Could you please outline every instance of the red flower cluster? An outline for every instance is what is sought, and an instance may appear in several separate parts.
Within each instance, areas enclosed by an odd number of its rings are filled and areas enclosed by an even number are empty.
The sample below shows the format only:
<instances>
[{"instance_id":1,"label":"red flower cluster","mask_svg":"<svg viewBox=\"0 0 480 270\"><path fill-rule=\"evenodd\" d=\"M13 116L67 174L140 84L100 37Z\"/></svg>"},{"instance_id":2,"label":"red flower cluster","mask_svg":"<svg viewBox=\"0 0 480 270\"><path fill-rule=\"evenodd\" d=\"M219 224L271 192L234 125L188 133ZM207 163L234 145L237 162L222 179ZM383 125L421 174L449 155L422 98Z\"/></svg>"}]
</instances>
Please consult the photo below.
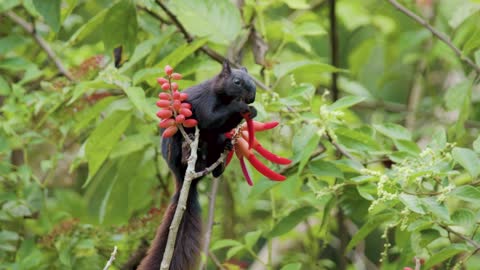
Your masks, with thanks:
<instances>
[{"instance_id":1,"label":"red flower cluster","mask_svg":"<svg viewBox=\"0 0 480 270\"><path fill-rule=\"evenodd\" d=\"M186 93L180 93L178 90L178 84L171 80L180 80L183 76L179 73L174 73L171 66L167 65L164 70L167 76L167 79L162 77L157 78L157 81L163 90L166 91L159 94L159 99L156 104L161 110L157 111L157 116L163 120L159 123L159 127L166 128L162 135L164 138L173 136L178 130L178 124L188 128L194 127L199 123L194 119L186 119L192 116L191 106L192 105L184 101L189 97Z\"/></svg>"},{"instance_id":2,"label":"red flower cluster","mask_svg":"<svg viewBox=\"0 0 480 270\"><path fill-rule=\"evenodd\" d=\"M268 178L274 181L282 181L286 179L286 177L274 171L269 168L259 160L257 158L251 148L252 148L266 159L276 164L287 165L291 163L291 160L276 155L263 148L262 146L254 136L254 131L263 131L271 129L277 126L279 122L270 122L264 123L251 120L248 116L244 116L246 120L246 124L241 127L239 136L236 141L234 148L227 156L227 166L232 158L234 153L235 153L240 162L241 168L248 184L252 187L253 182L248 172L244 159L244 156L255 169ZM233 138L234 131L227 133L227 137Z\"/></svg>"}]
</instances>

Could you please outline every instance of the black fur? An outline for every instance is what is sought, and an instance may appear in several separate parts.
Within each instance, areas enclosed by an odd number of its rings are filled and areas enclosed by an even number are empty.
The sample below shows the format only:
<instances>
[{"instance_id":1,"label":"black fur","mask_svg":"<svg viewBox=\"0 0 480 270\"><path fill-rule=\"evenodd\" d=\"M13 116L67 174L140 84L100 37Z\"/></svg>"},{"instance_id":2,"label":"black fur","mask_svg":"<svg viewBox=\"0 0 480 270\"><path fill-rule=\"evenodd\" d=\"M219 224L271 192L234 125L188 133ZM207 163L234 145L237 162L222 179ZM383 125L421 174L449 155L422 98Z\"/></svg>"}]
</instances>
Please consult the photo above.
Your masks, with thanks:
<instances>
[{"instance_id":1,"label":"black fur","mask_svg":"<svg viewBox=\"0 0 480 270\"><path fill-rule=\"evenodd\" d=\"M213 78L185 90L188 95L187 102L192 105L193 118L199 122L200 136L196 171L201 171L214 163L225 149L232 149L231 141L223 134L234 128L242 121L244 113L249 113L251 118L256 116L256 108L248 105L255 100L256 88L255 83L245 69L231 69L228 62L224 62L221 72ZM189 146L184 143L184 139L181 133L177 132L174 136L162 140L162 155L176 178L176 193L165 215L164 219L148 252L138 269L143 270L155 270L159 269L164 252L170 226L178 200L179 192L184 179L187 166L186 159L189 155ZM179 230L170 270L186 270L195 269L198 264L201 247L201 219L196 187L199 179L195 179L192 184L186 211ZM224 163L211 173L216 177L222 174L224 169ZM186 129L188 134L194 134L194 128Z\"/></svg>"}]
</instances>

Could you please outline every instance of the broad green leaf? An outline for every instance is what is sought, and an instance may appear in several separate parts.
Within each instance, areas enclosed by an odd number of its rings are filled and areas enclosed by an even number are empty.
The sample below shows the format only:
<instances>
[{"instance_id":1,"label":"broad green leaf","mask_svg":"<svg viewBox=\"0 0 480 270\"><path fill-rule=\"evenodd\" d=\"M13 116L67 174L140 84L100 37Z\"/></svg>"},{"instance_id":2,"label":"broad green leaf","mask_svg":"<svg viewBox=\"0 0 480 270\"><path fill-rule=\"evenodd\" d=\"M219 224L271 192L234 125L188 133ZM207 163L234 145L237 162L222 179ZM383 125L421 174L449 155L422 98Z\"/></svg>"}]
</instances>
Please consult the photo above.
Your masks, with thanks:
<instances>
[{"instance_id":1,"label":"broad green leaf","mask_svg":"<svg viewBox=\"0 0 480 270\"><path fill-rule=\"evenodd\" d=\"M229 249L226 256L228 260L234 256L239 252L245 248L243 245L241 246L236 246Z\"/></svg>"},{"instance_id":2,"label":"broad green leaf","mask_svg":"<svg viewBox=\"0 0 480 270\"><path fill-rule=\"evenodd\" d=\"M284 0L282 1L290 7L290 8L295 9L308 9L310 7L306 0Z\"/></svg>"},{"instance_id":3,"label":"broad green leaf","mask_svg":"<svg viewBox=\"0 0 480 270\"><path fill-rule=\"evenodd\" d=\"M420 243L419 243L421 247L425 247L433 241L436 240L441 237L440 233L437 230L428 228L430 229L426 229L419 232L421 236Z\"/></svg>"},{"instance_id":4,"label":"broad green leaf","mask_svg":"<svg viewBox=\"0 0 480 270\"><path fill-rule=\"evenodd\" d=\"M365 100L365 98L364 97L352 96L345 96L347 97L342 97L342 98L336 101L332 104L327 107L331 110L339 110L351 107Z\"/></svg>"},{"instance_id":5,"label":"broad green leaf","mask_svg":"<svg viewBox=\"0 0 480 270\"><path fill-rule=\"evenodd\" d=\"M421 200L417 197L416 196L403 193L399 196L400 201L410 210L416 213L421 214L425 214L425 212L422 206L422 204Z\"/></svg>"},{"instance_id":6,"label":"broad green leaf","mask_svg":"<svg viewBox=\"0 0 480 270\"><path fill-rule=\"evenodd\" d=\"M280 236L287 233L292 229L299 223L306 219L309 216L313 214L318 211L316 208L309 206L304 207L300 208L293 211L287 216L283 218L276 224L272 230L268 235L269 238Z\"/></svg>"},{"instance_id":7,"label":"broad green leaf","mask_svg":"<svg viewBox=\"0 0 480 270\"><path fill-rule=\"evenodd\" d=\"M129 55L133 54L136 45L137 27L137 20L136 7L133 0L120 0L119 2L111 7L106 14L101 28L103 32L102 36L106 51L109 52L119 46L123 46L124 51Z\"/></svg>"},{"instance_id":8,"label":"broad green leaf","mask_svg":"<svg viewBox=\"0 0 480 270\"><path fill-rule=\"evenodd\" d=\"M422 198L422 204L425 206L424 209L430 212L435 216L447 222L451 222L450 216L449 212L447 208L443 203L438 203L437 198L429 197L427 198Z\"/></svg>"},{"instance_id":9,"label":"broad green leaf","mask_svg":"<svg viewBox=\"0 0 480 270\"><path fill-rule=\"evenodd\" d=\"M124 139L116 144L112 151L109 158L113 159L127 155L139 151L143 149L148 145L152 143L151 139L145 134L143 133L139 133L139 134L128 136Z\"/></svg>"},{"instance_id":10,"label":"broad green leaf","mask_svg":"<svg viewBox=\"0 0 480 270\"><path fill-rule=\"evenodd\" d=\"M217 241L210 247L210 251L212 251L226 247L230 247L243 246L243 244L237 241L229 239L224 239L222 240Z\"/></svg>"},{"instance_id":11,"label":"broad green leaf","mask_svg":"<svg viewBox=\"0 0 480 270\"><path fill-rule=\"evenodd\" d=\"M104 98L98 102L92 107L87 109L85 109L79 113L76 117L77 121L74 127L74 132L78 134L80 132L90 124L93 120L97 119L101 112L107 108L113 101L117 99L116 97L107 97L105 98Z\"/></svg>"},{"instance_id":12,"label":"broad green leaf","mask_svg":"<svg viewBox=\"0 0 480 270\"><path fill-rule=\"evenodd\" d=\"M305 126L302 132L296 134L293 140L293 144L294 160L300 163L298 167L298 173L300 173L308 162L311 155L318 146L318 144L320 141L320 137L317 133L316 127L311 126Z\"/></svg>"},{"instance_id":13,"label":"broad green leaf","mask_svg":"<svg viewBox=\"0 0 480 270\"><path fill-rule=\"evenodd\" d=\"M0 55L3 55L10 51L14 50L16 48L28 43L28 40L24 37L20 35L16 34L8 34L10 35L0 38Z\"/></svg>"},{"instance_id":14,"label":"broad green leaf","mask_svg":"<svg viewBox=\"0 0 480 270\"><path fill-rule=\"evenodd\" d=\"M193 0L177 0L169 2L173 11L179 20L189 33L193 34L194 36L207 37L210 41L226 45L233 41L241 31L242 23L241 16L238 8L229 0L205 0L201 1Z\"/></svg>"},{"instance_id":15,"label":"broad green leaf","mask_svg":"<svg viewBox=\"0 0 480 270\"><path fill-rule=\"evenodd\" d=\"M392 217L392 213L386 213L382 214L376 215L372 217L367 217L369 218L367 222L362 226L352 238L348 244L346 249L347 253L349 251L364 239L373 231L379 227L382 223L388 220Z\"/></svg>"},{"instance_id":16,"label":"broad green leaf","mask_svg":"<svg viewBox=\"0 0 480 270\"><path fill-rule=\"evenodd\" d=\"M324 63L307 60L302 60L304 61L290 62L279 64L274 66L273 71L276 77L279 79L293 72L301 69L303 70L305 69L312 73L329 72L338 72L342 70L330 65Z\"/></svg>"},{"instance_id":17,"label":"broad green leaf","mask_svg":"<svg viewBox=\"0 0 480 270\"><path fill-rule=\"evenodd\" d=\"M41 0L33 0L34 5L36 10L42 15L45 21L51 28L54 32L58 32L60 28L60 14L61 0L47 0L49 1Z\"/></svg>"},{"instance_id":18,"label":"broad green leaf","mask_svg":"<svg viewBox=\"0 0 480 270\"><path fill-rule=\"evenodd\" d=\"M465 101L470 95L472 83L470 80L466 80L462 82L451 87L447 90L444 98L447 109L451 111L451 110L460 109L464 106Z\"/></svg>"},{"instance_id":19,"label":"broad green leaf","mask_svg":"<svg viewBox=\"0 0 480 270\"><path fill-rule=\"evenodd\" d=\"M360 151L377 151L381 149L377 141L374 140L371 135L365 133L357 130L340 127L335 130L335 134L338 138L338 143L342 146L350 149L354 149Z\"/></svg>"},{"instance_id":20,"label":"broad green leaf","mask_svg":"<svg viewBox=\"0 0 480 270\"><path fill-rule=\"evenodd\" d=\"M466 245L462 244L451 244L445 248L440 251L435 252L432 257L428 259L423 267L425 269L431 269L433 266L438 264L451 258L457 254L463 252L468 251L469 249Z\"/></svg>"},{"instance_id":21,"label":"broad green leaf","mask_svg":"<svg viewBox=\"0 0 480 270\"><path fill-rule=\"evenodd\" d=\"M16 6L21 4L21 0L4 0L0 1L0 12L3 12L11 9Z\"/></svg>"},{"instance_id":22,"label":"broad green leaf","mask_svg":"<svg viewBox=\"0 0 480 270\"><path fill-rule=\"evenodd\" d=\"M254 245L255 245L262 234L262 231L258 230L259 231L249 232L245 235L245 244L247 248L252 249Z\"/></svg>"},{"instance_id":23,"label":"broad green leaf","mask_svg":"<svg viewBox=\"0 0 480 270\"><path fill-rule=\"evenodd\" d=\"M11 91L10 87L7 81L0 75L0 96L7 96Z\"/></svg>"},{"instance_id":24,"label":"broad green leaf","mask_svg":"<svg viewBox=\"0 0 480 270\"><path fill-rule=\"evenodd\" d=\"M399 139L398 140L394 140L394 143L398 150L401 151L406 152L412 155L413 156L415 156L419 154L421 150L420 149L416 143L409 140L405 140Z\"/></svg>"},{"instance_id":25,"label":"broad green leaf","mask_svg":"<svg viewBox=\"0 0 480 270\"><path fill-rule=\"evenodd\" d=\"M480 154L480 136L478 136L476 140L473 143L473 147L474 151L478 154Z\"/></svg>"},{"instance_id":26,"label":"broad green leaf","mask_svg":"<svg viewBox=\"0 0 480 270\"><path fill-rule=\"evenodd\" d=\"M3 231L0 231L0 243L3 243L7 241L17 241L19 238L19 236L17 232L5 230L1 230Z\"/></svg>"},{"instance_id":27,"label":"broad green leaf","mask_svg":"<svg viewBox=\"0 0 480 270\"><path fill-rule=\"evenodd\" d=\"M142 114L144 113L149 116L151 120L155 120L156 118L155 112L151 109L152 107L148 104L146 99L145 97L145 93L143 89L139 87L129 87L123 89L127 95L129 99Z\"/></svg>"},{"instance_id":28,"label":"broad green leaf","mask_svg":"<svg viewBox=\"0 0 480 270\"><path fill-rule=\"evenodd\" d=\"M475 214L470 210L466 208L462 208L457 210L452 214L451 220L452 219L453 224L458 225L464 226L468 229L475 225Z\"/></svg>"},{"instance_id":29,"label":"broad green leaf","mask_svg":"<svg viewBox=\"0 0 480 270\"><path fill-rule=\"evenodd\" d=\"M69 46L74 45L81 41L85 39L93 33L101 29L101 25L102 25L105 17L109 9L105 9L98 13L87 22L80 27L70 38L68 42Z\"/></svg>"},{"instance_id":30,"label":"broad green leaf","mask_svg":"<svg viewBox=\"0 0 480 270\"><path fill-rule=\"evenodd\" d=\"M301 263L291 263L287 265L286 265L281 268L281 270L300 270L302 265Z\"/></svg>"},{"instance_id":31,"label":"broad green leaf","mask_svg":"<svg viewBox=\"0 0 480 270\"><path fill-rule=\"evenodd\" d=\"M451 194L455 197L464 201L473 203L477 204L480 204L480 191L478 188L471 186L467 185L463 185L465 186L461 186L454 189Z\"/></svg>"},{"instance_id":32,"label":"broad green leaf","mask_svg":"<svg viewBox=\"0 0 480 270\"><path fill-rule=\"evenodd\" d=\"M448 22L450 26L454 29L458 27L468 18L475 13L480 10L480 4L473 3L466 1L457 6L453 15Z\"/></svg>"},{"instance_id":33,"label":"broad green leaf","mask_svg":"<svg viewBox=\"0 0 480 270\"><path fill-rule=\"evenodd\" d=\"M86 143L85 152L88 163L89 171L88 178L83 187L87 186L90 181L100 168L121 136L128 126L131 119L131 115L129 112L119 111L115 111L97 126L97 128L90 135Z\"/></svg>"},{"instance_id":34,"label":"broad green leaf","mask_svg":"<svg viewBox=\"0 0 480 270\"><path fill-rule=\"evenodd\" d=\"M308 163L308 168L314 175L319 176L323 176L334 177L343 179L344 177L343 172L336 166L332 163L328 161L319 160L315 160Z\"/></svg>"},{"instance_id":35,"label":"broad green leaf","mask_svg":"<svg viewBox=\"0 0 480 270\"><path fill-rule=\"evenodd\" d=\"M390 138L400 140L407 140L407 141L411 140L411 133L407 129L402 126L395 124L391 123L388 123L384 124L374 124L375 129L384 135Z\"/></svg>"},{"instance_id":36,"label":"broad green leaf","mask_svg":"<svg viewBox=\"0 0 480 270\"><path fill-rule=\"evenodd\" d=\"M454 160L467 170L468 173L474 178L476 178L480 173L480 160L475 152L469 149L456 147L452 150L452 156Z\"/></svg>"}]
</instances>

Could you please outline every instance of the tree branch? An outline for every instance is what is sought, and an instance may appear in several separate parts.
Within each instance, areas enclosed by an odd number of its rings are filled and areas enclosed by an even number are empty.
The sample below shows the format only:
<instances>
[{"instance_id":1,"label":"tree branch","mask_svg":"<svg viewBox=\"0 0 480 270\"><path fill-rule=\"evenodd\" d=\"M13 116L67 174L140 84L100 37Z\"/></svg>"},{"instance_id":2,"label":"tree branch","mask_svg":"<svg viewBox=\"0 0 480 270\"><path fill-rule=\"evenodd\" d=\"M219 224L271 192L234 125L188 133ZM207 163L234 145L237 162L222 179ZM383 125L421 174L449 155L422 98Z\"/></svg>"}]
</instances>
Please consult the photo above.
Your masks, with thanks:
<instances>
[{"instance_id":1,"label":"tree branch","mask_svg":"<svg viewBox=\"0 0 480 270\"><path fill-rule=\"evenodd\" d=\"M329 0L330 7L329 9L330 31L330 41L331 63L333 67L338 67L339 63L338 42L337 23L336 18L336 0ZM338 77L338 72L331 72L331 85L332 97L333 101L337 100L339 96L339 90L337 85Z\"/></svg>"},{"instance_id":2,"label":"tree branch","mask_svg":"<svg viewBox=\"0 0 480 270\"><path fill-rule=\"evenodd\" d=\"M408 9L399 3L395 0L388 0L394 7L427 29L436 37L443 42L454 51L457 56L463 61L473 68L476 72L476 73L480 75L480 66L476 65L473 60L463 55L462 51L458 48L451 42L450 38L437 30L432 26L425 20Z\"/></svg>"},{"instance_id":3,"label":"tree branch","mask_svg":"<svg viewBox=\"0 0 480 270\"><path fill-rule=\"evenodd\" d=\"M194 37L189 33L177 18L168 8L165 4L163 4L161 0L156 0L156 2L160 7L168 16L182 34L187 42L190 43L194 41ZM199 50L205 53L211 58L219 63L223 63L224 61L228 61L230 65L236 68L241 68L237 63L232 62L217 52L213 50L207 46L202 46ZM252 77L255 83L261 88L270 92L272 89L256 78Z\"/></svg>"},{"instance_id":4,"label":"tree branch","mask_svg":"<svg viewBox=\"0 0 480 270\"><path fill-rule=\"evenodd\" d=\"M448 226L439 224L440 226L441 227L446 230L446 231L455 235L471 245L477 249L480 249L480 244L471 239L464 235L460 233L455 231L449 227Z\"/></svg>"},{"instance_id":5,"label":"tree branch","mask_svg":"<svg viewBox=\"0 0 480 270\"><path fill-rule=\"evenodd\" d=\"M64 66L58 57L45 40L39 35L36 32L33 25L30 24L23 19L12 11L9 11L4 14L8 17L32 36L37 43L47 54L50 60L53 61L60 73L66 77L69 81L75 81L73 77L69 72Z\"/></svg>"},{"instance_id":6,"label":"tree branch","mask_svg":"<svg viewBox=\"0 0 480 270\"><path fill-rule=\"evenodd\" d=\"M205 261L202 264L199 268L200 269L206 269L207 265L207 260L206 258L208 258L209 247L211 239L212 229L214 221L215 207L217 193L220 180L221 179L217 177L213 179L210 196L209 197L209 206L208 215L207 226L204 245L203 248L203 254L205 254Z\"/></svg>"},{"instance_id":7,"label":"tree branch","mask_svg":"<svg viewBox=\"0 0 480 270\"><path fill-rule=\"evenodd\" d=\"M112 265L114 260L115 260L115 258L117 251L117 246L114 246L114 248L113 252L112 252L110 257L105 266L103 269L104 270L108 270L111 265Z\"/></svg>"}]
</instances>

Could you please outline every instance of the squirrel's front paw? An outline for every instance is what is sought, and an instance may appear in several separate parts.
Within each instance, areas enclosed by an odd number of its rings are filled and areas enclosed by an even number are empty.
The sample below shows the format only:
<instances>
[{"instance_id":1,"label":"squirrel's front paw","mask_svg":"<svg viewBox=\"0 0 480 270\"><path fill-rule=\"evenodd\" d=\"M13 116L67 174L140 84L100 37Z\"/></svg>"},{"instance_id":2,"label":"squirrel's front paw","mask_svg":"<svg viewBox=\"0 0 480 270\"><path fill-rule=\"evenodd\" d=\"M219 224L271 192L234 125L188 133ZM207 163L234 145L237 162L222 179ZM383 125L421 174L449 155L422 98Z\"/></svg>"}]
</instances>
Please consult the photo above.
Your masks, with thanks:
<instances>
[{"instance_id":1,"label":"squirrel's front paw","mask_svg":"<svg viewBox=\"0 0 480 270\"><path fill-rule=\"evenodd\" d=\"M233 147L232 140L228 138L225 141L225 150L229 151L233 150Z\"/></svg>"},{"instance_id":2,"label":"squirrel's front paw","mask_svg":"<svg viewBox=\"0 0 480 270\"><path fill-rule=\"evenodd\" d=\"M249 106L249 115L250 119L252 119L256 117L257 115L257 111L255 107L251 106Z\"/></svg>"}]
</instances>

